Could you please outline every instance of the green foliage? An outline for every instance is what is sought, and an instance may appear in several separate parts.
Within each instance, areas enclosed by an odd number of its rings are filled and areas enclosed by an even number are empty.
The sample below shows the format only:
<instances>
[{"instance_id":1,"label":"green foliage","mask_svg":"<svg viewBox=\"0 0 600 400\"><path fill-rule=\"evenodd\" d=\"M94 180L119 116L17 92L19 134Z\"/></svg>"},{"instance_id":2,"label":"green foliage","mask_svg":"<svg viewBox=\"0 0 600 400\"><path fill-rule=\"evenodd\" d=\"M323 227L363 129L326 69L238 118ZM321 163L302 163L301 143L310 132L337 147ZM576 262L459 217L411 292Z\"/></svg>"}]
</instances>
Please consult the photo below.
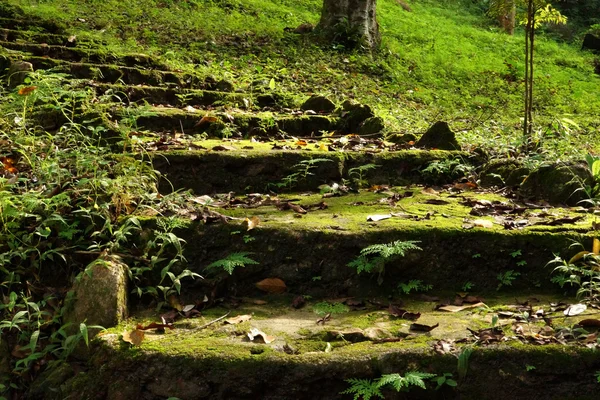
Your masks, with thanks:
<instances>
[{"instance_id":1,"label":"green foliage","mask_svg":"<svg viewBox=\"0 0 600 400\"><path fill-rule=\"evenodd\" d=\"M569 286L577 288L577 298L583 298L587 301L594 302L600 301L600 255L585 251L581 251L569 260L564 259L556 254L554 259L547 263L547 266L551 266L556 265L552 272L554 275L551 281L558 284L561 288L568 284ZM584 247L579 244L574 245Z\"/></svg>"},{"instance_id":2,"label":"green foliage","mask_svg":"<svg viewBox=\"0 0 600 400\"><path fill-rule=\"evenodd\" d=\"M245 252L238 252L236 253L231 253L226 257L222 259L216 261L210 264L205 268L208 270L222 270L226 272L230 275L232 275L235 268L240 267L244 267L247 265L256 265L259 263L246 256L253 253Z\"/></svg>"},{"instance_id":3,"label":"green foliage","mask_svg":"<svg viewBox=\"0 0 600 400\"><path fill-rule=\"evenodd\" d=\"M412 292L425 292L430 290L434 287L428 283L428 285L424 284L421 280L411 280L406 283L400 283L397 288L404 294L408 294Z\"/></svg>"},{"instance_id":4,"label":"green foliage","mask_svg":"<svg viewBox=\"0 0 600 400\"><path fill-rule=\"evenodd\" d=\"M269 186L274 186L275 188L282 189L291 190L296 187L300 183L305 181L310 176L314 175L313 171L317 168L320 163L331 162L334 160L324 158L314 158L310 159L304 160L293 166L293 172L285 177L279 182L274 184L269 184Z\"/></svg>"},{"instance_id":5,"label":"green foliage","mask_svg":"<svg viewBox=\"0 0 600 400\"><path fill-rule=\"evenodd\" d=\"M366 178L368 171L381 167L379 165L373 164L366 164L358 167L350 168L348 171L348 176L357 187L360 188L368 186L368 181Z\"/></svg>"},{"instance_id":6,"label":"green foliage","mask_svg":"<svg viewBox=\"0 0 600 400\"><path fill-rule=\"evenodd\" d=\"M459 384L453 378L453 374L449 373L444 373L443 375L436 377L432 378L437 384L436 390L438 390L445 385L452 387L455 387Z\"/></svg>"},{"instance_id":7,"label":"green foliage","mask_svg":"<svg viewBox=\"0 0 600 400\"><path fill-rule=\"evenodd\" d=\"M346 380L351 386L340 394L353 394L355 400L362 398L364 400L377 397L384 398L381 392L381 388L387 385L391 386L397 391L408 391L411 386L416 386L426 390L426 386L425 379L436 378L435 374L426 373L415 371L410 371L403 376L399 374L389 374L383 375L379 378L374 380L358 379L353 378Z\"/></svg>"},{"instance_id":8,"label":"green foliage","mask_svg":"<svg viewBox=\"0 0 600 400\"><path fill-rule=\"evenodd\" d=\"M459 354L457 367L458 375L461 380L465 378L467 374L469 366L469 360L473 352L473 348L470 346L465 346L462 350L460 354Z\"/></svg>"},{"instance_id":9,"label":"green foliage","mask_svg":"<svg viewBox=\"0 0 600 400\"><path fill-rule=\"evenodd\" d=\"M517 279L521 274L518 272L513 271L515 270L509 270L504 272L498 273L497 278L499 282L498 287L497 285L497 290L499 290L504 286L512 286L513 281Z\"/></svg>"},{"instance_id":10,"label":"green foliage","mask_svg":"<svg viewBox=\"0 0 600 400\"><path fill-rule=\"evenodd\" d=\"M415 250L423 250L415 244L419 241L395 241L387 244L375 244L362 249L359 256L347 264L348 267L356 268L358 275L362 272L373 273L378 273L378 280L380 284L383 282L383 275L385 271L385 264L390 261L395 257L403 257L408 251Z\"/></svg>"}]
</instances>

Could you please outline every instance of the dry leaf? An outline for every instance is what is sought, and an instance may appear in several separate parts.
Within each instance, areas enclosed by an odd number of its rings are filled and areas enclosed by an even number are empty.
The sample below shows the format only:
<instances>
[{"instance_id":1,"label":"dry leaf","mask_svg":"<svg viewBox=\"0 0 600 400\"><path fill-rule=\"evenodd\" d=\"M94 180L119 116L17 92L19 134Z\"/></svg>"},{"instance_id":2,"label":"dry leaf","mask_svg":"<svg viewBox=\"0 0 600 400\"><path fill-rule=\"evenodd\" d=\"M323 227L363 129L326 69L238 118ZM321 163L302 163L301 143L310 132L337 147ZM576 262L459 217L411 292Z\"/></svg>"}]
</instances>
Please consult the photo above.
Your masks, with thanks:
<instances>
[{"instance_id":1,"label":"dry leaf","mask_svg":"<svg viewBox=\"0 0 600 400\"><path fill-rule=\"evenodd\" d=\"M218 121L219 120L217 117L213 116L203 116L199 122L195 125L196 127L209 123L213 123Z\"/></svg>"},{"instance_id":2,"label":"dry leaf","mask_svg":"<svg viewBox=\"0 0 600 400\"><path fill-rule=\"evenodd\" d=\"M37 89L37 86L27 86L29 87L24 87L20 89L19 88L18 94L24 96L31 94L31 93Z\"/></svg>"},{"instance_id":3,"label":"dry leaf","mask_svg":"<svg viewBox=\"0 0 600 400\"><path fill-rule=\"evenodd\" d=\"M295 143L295 145L300 146L306 146L309 144L304 140L297 140Z\"/></svg>"},{"instance_id":4,"label":"dry leaf","mask_svg":"<svg viewBox=\"0 0 600 400\"><path fill-rule=\"evenodd\" d=\"M260 224L260 219L256 216L254 216L250 218L246 218L245 220L247 224L247 231L249 231L255 228Z\"/></svg>"},{"instance_id":5,"label":"dry leaf","mask_svg":"<svg viewBox=\"0 0 600 400\"><path fill-rule=\"evenodd\" d=\"M465 305L461 306L449 305L439 307L437 310L445 311L454 313L469 309L480 307L485 307L485 304L481 302L478 303Z\"/></svg>"},{"instance_id":6,"label":"dry leaf","mask_svg":"<svg viewBox=\"0 0 600 400\"><path fill-rule=\"evenodd\" d=\"M367 221L370 222L375 222L387 219L392 218L392 215L390 214L385 214L381 215L371 215L367 217Z\"/></svg>"},{"instance_id":7,"label":"dry leaf","mask_svg":"<svg viewBox=\"0 0 600 400\"><path fill-rule=\"evenodd\" d=\"M235 317L227 319L224 322L227 324L237 324L242 323L248 321L252 319L252 316L250 315L240 315Z\"/></svg>"},{"instance_id":8,"label":"dry leaf","mask_svg":"<svg viewBox=\"0 0 600 400\"><path fill-rule=\"evenodd\" d=\"M263 343L268 344L274 341L276 338L272 336L268 335L261 331L256 328L252 328L247 334L249 340L258 343Z\"/></svg>"},{"instance_id":9,"label":"dry leaf","mask_svg":"<svg viewBox=\"0 0 600 400\"><path fill-rule=\"evenodd\" d=\"M439 323L436 324L432 326L415 323L410 325L409 329L413 331L428 332L438 327L439 325Z\"/></svg>"},{"instance_id":10,"label":"dry leaf","mask_svg":"<svg viewBox=\"0 0 600 400\"><path fill-rule=\"evenodd\" d=\"M392 304L390 304L388 308L388 313L393 316L399 318L410 320L416 320L420 318L421 314L419 313L415 313L409 312L396 306Z\"/></svg>"},{"instance_id":11,"label":"dry leaf","mask_svg":"<svg viewBox=\"0 0 600 400\"><path fill-rule=\"evenodd\" d=\"M306 303L306 300L304 296L300 295L300 296L295 297L292 302L292 307L296 309L302 308Z\"/></svg>"},{"instance_id":12,"label":"dry leaf","mask_svg":"<svg viewBox=\"0 0 600 400\"><path fill-rule=\"evenodd\" d=\"M578 322L578 325L582 327L589 327L600 328L600 320L596 319L585 319Z\"/></svg>"},{"instance_id":13,"label":"dry leaf","mask_svg":"<svg viewBox=\"0 0 600 400\"><path fill-rule=\"evenodd\" d=\"M153 329L162 330L164 330L164 328L174 329L174 327L172 323L164 323L162 324L153 322L145 326L138 324L137 323L136 330L141 330L141 331Z\"/></svg>"},{"instance_id":14,"label":"dry leaf","mask_svg":"<svg viewBox=\"0 0 600 400\"><path fill-rule=\"evenodd\" d=\"M257 288L268 293L276 294L283 293L287 290L286 285L284 281L278 278L267 278L255 284Z\"/></svg>"},{"instance_id":15,"label":"dry leaf","mask_svg":"<svg viewBox=\"0 0 600 400\"><path fill-rule=\"evenodd\" d=\"M135 329L129 332L125 331L122 335L123 341L124 341L131 344L135 346L140 346L144 338L145 334L143 330Z\"/></svg>"},{"instance_id":16,"label":"dry leaf","mask_svg":"<svg viewBox=\"0 0 600 400\"><path fill-rule=\"evenodd\" d=\"M493 226L493 222L489 220L478 219L473 221L472 220L473 225L477 227L488 228L492 228Z\"/></svg>"},{"instance_id":17,"label":"dry leaf","mask_svg":"<svg viewBox=\"0 0 600 400\"><path fill-rule=\"evenodd\" d=\"M588 307L584 304L574 304L576 305L571 305L564 311L564 315L567 316L574 316L583 313L587 308Z\"/></svg>"}]
</instances>

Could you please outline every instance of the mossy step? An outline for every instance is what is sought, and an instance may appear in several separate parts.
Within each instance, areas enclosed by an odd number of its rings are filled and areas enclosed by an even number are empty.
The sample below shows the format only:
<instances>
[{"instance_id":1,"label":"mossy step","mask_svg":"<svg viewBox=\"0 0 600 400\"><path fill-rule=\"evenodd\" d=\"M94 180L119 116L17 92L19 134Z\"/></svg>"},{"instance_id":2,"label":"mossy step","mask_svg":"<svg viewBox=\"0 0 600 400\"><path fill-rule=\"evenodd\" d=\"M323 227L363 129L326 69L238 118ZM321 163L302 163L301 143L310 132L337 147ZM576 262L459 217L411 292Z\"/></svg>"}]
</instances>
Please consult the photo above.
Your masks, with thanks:
<instances>
[{"instance_id":1,"label":"mossy step","mask_svg":"<svg viewBox=\"0 0 600 400\"><path fill-rule=\"evenodd\" d=\"M414 150L371 152L367 151L347 152L321 150L321 144L326 149L330 139L324 139L293 150L277 150L283 146L294 146L294 140L286 142L255 143L249 140L236 141L206 140L194 141L184 147L193 146L194 150L169 150L150 153L154 162L154 167L161 172L168 182L163 181L161 189L165 192L175 189L191 189L198 194L222 193L232 191L240 194L254 192L263 192L276 183L284 181L286 177L299 171L299 164L308 162L312 159L325 159L331 161L315 162L309 173L298 178L293 184L296 190L315 190L319 185L340 182L343 178L350 179L349 170L373 163L376 167L363 174L363 178L374 184L397 184L450 182L453 176L451 172L435 174L428 174L420 172L433 162L455 159L468 163L469 154L461 151L436 151ZM177 125L173 125L173 131L177 133Z\"/></svg>"},{"instance_id":2,"label":"mossy step","mask_svg":"<svg viewBox=\"0 0 600 400\"><path fill-rule=\"evenodd\" d=\"M259 112L260 113L246 111L239 109L229 109L219 112L194 109L182 109L167 107L147 107L139 109L116 109L111 112L113 119L120 120L124 118L130 118L135 119L135 125L138 130L146 130L156 132L178 132L190 135L203 133L208 131L211 135L223 135L222 130L229 124L234 126L240 136L274 136L281 131L294 136L319 136L322 131L330 132L339 128L340 118L327 115L296 115L291 113ZM251 96L229 96L230 104L244 106L244 100L252 100ZM207 121L199 123L206 116L216 117Z\"/></svg>"},{"instance_id":3,"label":"mossy step","mask_svg":"<svg viewBox=\"0 0 600 400\"><path fill-rule=\"evenodd\" d=\"M97 83L95 82L91 84L95 89L97 94L100 95L107 93L121 93L126 95L126 99L131 103L178 106L219 106L226 105L232 107L242 107L253 102L253 95L245 93L235 93L216 90L206 90L202 87L208 86L203 83L199 83L196 89L190 89L170 88L151 86L138 86L115 84Z\"/></svg>"},{"instance_id":4,"label":"mossy step","mask_svg":"<svg viewBox=\"0 0 600 400\"><path fill-rule=\"evenodd\" d=\"M69 61L76 62L99 63L104 64L109 63L118 64L131 67L135 66L139 67L165 69L164 65L151 56L143 54L125 54L119 55L104 51L92 49L33 43L25 43L0 41L0 47L16 51L28 53L34 56L43 57L47 57Z\"/></svg>"},{"instance_id":5,"label":"mossy step","mask_svg":"<svg viewBox=\"0 0 600 400\"><path fill-rule=\"evenodd\" d=\"M528 210L518 217L530 224L522 229L509 230L493 217L478 217L471 215L471 208L461 203L478 199L499 199L484 193L463 193L457 198L448 195L432 196L415 186L408 188L395 188L390 191L401 198L394 206L389 204L390 194L366 192L322 199L321 194L279 196L279 206L272 202L266 207L210 208L231 218L229 223L203 224L203 211L188 209L181 212L182 218L177 234L188 242L186 257L191 270L207 277L215 277L206 266L235 252L249 252L258 264L236 269L232 277L220 283L223 289L235 286L239 293L250 294L255 290L253 283L269 277L278 277L285 281L290 291L323 297L324 293L346 295L392 293L398 284L416 279L442 290L457 290L468 281L483 290L496 290L507 272L515 278L507 285L526 290L558 290L551 280L552 267L546 266L556 253L568 258L575 253L569 248L575 240L590 249L592 244L592 217L569 209L555 208L550 211L561 217L582 217L575 222L553 227L551 218L539 217L541 210ZM422 251L410 251L403 257L392 259L385 267L382 285L378 285L378 273L359 273L347 264L359 257L362 249L375 244L385 244L398 241L417 241ZM289 201L309 212L301 213L285 206ZM386 215L387 219L369 222L369 217ZM258 226L248 231L247 219ZM155 223L152 218L146 221L149 230ZM407 191L413 192L413 196L402 198ZM217 197L212 204L220 203ZM190 215L197 220L187 220Z\"/></svg>"},{"instance_id":6,"label":"mossy step","mask_svg":"<svg viewBox=\"0 0 600 400\"><path fill-rule=\"evenodd\" d=\"M45 43L48 45L53 45L71 47L79 46L83 44L86 46L94 46L96 47L103 44L99 41L94 39L74 37L70 35L42 33L36 31L18 30L4 28L0 28L0 41L7 42L14 42Z\"/></svg>"},{"instance_id":7,"label":"mossy step","mask_svg":"<svg viewBox=\"0 0 600 400\"><path fill-rule=\"evenodd\" d=\"M23 18L19 15L23 13L14 9L12 10L7 10L3 8L0 11L5 15L0 18L0 28L15 30L43 32L54 34L62 34L65 27L62 26L53 21L40 19L35 17L27 16L27 18Z\"/></svg>"},{"instance_id":8,"label":"mossy step","mask_svg":"<svg viewBox=\"0 0 600 400\"><path fill-rule=\"evenodd\" d=\"M129 85L149 85L154 86L167 85L181 87L199 87L203 82L199 78L191 74L174 71L130 67L111 64L103 64L72 62L50 58L29 56L20 54L22 55L12 55L13 58L17 58L32 63L34 69L54 69L55 71L67 73L77 79L90 79L99 82L103 82L111 84L119 82Z\"/></svg>"},{"instance_id":9,"label":"mossy step","mask_svg":"<svg viewBox=\"0 0 600 400\"><path fill-rule=\"evenodd\" d=\"M438 375L451 374L459 383L457 389L447 386L435 391L436 383L429 380L426 390L411 386L409 393L384 390L385 399L499 399L513 398L526 399L597 399L600 395L600 386L596 383L595 372L600 366L597 350L577 343L562 345L543 345L525 344L515 337L516 320L500 320L498 334L511 339L485 345L475 344L460 377L456 358L465 347L454 340L472 338L466 327L476 331L491 327L493 311L485 307L451 314L431 311L435 303L406 302L405 308L423 312L417 323L439 326L428 333L409 330L412 321L391 317L386 311L374 309L336 313L322 326L315 323L321 317L313 312L314 302L297 311L270 298L269 304L260 306L243 302L238 309L216 308L205 310L201 317L176 321L173 330L166 329L165 333L146 332L139 346L132 348L119 337L125 332L131 332L138 323L144 325L161 320L158 315L144 314L108 331L93 344L89 372L67 375L50 390L47 398L68 398L73 395L80 399L161 398L168 396L184 399L351 399L352 395L340 393L350 386L345 380L353 378L372 379L388 374L418 371ZM355 335L339 336L334 333L358 329L402 339L397 342L376 344L369 340L354 342ZM252 319L239 325L229 325L222 321L200 328L228 312L229 316L252 315ZM269 344L250 342L246 334L254 327L271 336ZM494 309L515 308L515 299L504 298L487 301ZM526 337L544 329L543 322L520 323ZM548 311L550 302L559 298L541 298L532 307ZM583 317L554 320L568 329ZM447 348L435 350L435 345L443 339Z\"/></svg>"}]
</instances>

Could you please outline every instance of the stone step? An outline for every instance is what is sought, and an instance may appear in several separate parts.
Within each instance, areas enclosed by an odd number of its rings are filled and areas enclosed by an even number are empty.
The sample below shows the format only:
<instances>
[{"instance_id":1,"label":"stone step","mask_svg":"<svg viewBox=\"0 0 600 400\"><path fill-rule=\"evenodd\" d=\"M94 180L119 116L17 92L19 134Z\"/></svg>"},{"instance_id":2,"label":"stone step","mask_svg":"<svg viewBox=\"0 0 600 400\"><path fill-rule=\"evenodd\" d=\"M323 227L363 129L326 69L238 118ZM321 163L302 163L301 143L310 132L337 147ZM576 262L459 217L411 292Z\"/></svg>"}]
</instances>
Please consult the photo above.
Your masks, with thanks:
<instances>
[{"instance_id":1,"label":"stone step","mask_svg":"<svg viewBox=\"0 0 600 400\"><path fill-rule=\"evenodd\" d=\"M105 44L100 41L88 38L81 38L71 35L45 33L41 33L36 31L16 30L14 29L0 28L0 41L6 42L45 43L51 45L73 47L82 45L87 47L91 46L96 47Z\"/></svg>"},{"instance_id":2,"label":"stone step","mask_svg":"<svg viewBox=\"0 0 600 400\"><path fill-rule=\"evenodd\" d=\"M551 208L524 204L486 191L462 191L454 185L433 192L432 188L413 185L407 187L395 187L379 193L365 190L336 197L298 193L275 196L253 194L227 201L230 195L195 197L174 214L184 217L177 234L188 242L186 257L191 270L207 277L215 277L204 267L235 252L249 252L258 264L236 269L231 278L225 273L217 274L217 284L219 291L235 290L238 295L250 295L255 289L253 284L269 276L283 279L291 292L321 297L335 293L340 296L391 293L401 284L416 279L439 290L457 290L468 281L480 290L491 291L508 286L523 290L558 290L551 280L552 267L545 266L557 253L567 258L575 254L569 248L574 240L591 249L593 216L583 209ZM377 273L358 272L347 264L358 258L362 249L375 244L387 244L396 241L416 241L422 251L415 250L386 264L382 282ZM197 179L228 179L216 170L209 170L205 173L196 173ZM214 215L197 204L212 204L209 208ZM257 226L248 231L248 219ZM508 283L503 281L505 276L513 276ZM216 284L212 279L201 284ZM230 223L218 223L226 219Z\"/></svg>"},{"instance_id":3,"label":"stone step","mask_svg":"<svg viewBox=\"0 0 600 400\"><path fill-rule=\"evenodd\" d=\"M38 18L29 16L25 17L21 11L11 10L6 10L4 5L0 5L0 12L2 12L2 17L0 17L0 28L23 31L33 31L54 34L63 34L64 28L55 22L50 20L45 20Z\"/></svg>"},{"instance_id":4,"label":"stone step","mask_svg":"<svg viewBox=\"0 0 600 400\"><path fill-rule=\"evenodd\" d=\"M551 312L551 303L569 299L532 294L528 305L518 304L514 297L485 298L485 305L454 313L433 310L435 303L403 299L403 308L421 314L417 321L391 316L385 307L398 299L352 299L354 307L342 304L349 299L333 299L326 303L309 300L304 308L295 310L290 307L292 296L282 295L227 301L221 306L203 310L199 317L174 321L174 329L165 329L163 334L148 329L140 341L141 331L135 331L136 324L147 325L151 322L160 322L160 315L150 312L139 315L102 335L93 346L89 370L76 374L66 366L60 382L54 381L50 393L61 399L75 394L80 398L101 398L110 400L126 398L237 399L352 399L352 394L340 394L351 386L346 379L376 379L385 374L405 374L411 370L442 376L449 373L458 384L456 388L446 385L437 390L435 381L426 381L426 389L411 386L409 391L397 392L389 386L382 391L386 399L508 399L597 399L600 395L600 387L596 382L595 372L600 366L594 343L585 347L586 334L565 344L556 344L561 331L567 334L573 325L587 316L563 318L562 311ZM554 329L546 326L541 318L518 322L516 318L500 319L492 330L492 318L500 309L521 319L526 311L531 315L540 309L554 317ZM228 324L222 320L206 325L225 315L229 318L246 315L252 319L239 324ZM469 357L459 366L457 359L467 346L471 349ZM411 329L413 323L436 327L428 332ZM138 339L134 347L120 338L125 333ZM250 342L248 334L254 327L264 334ZM323 325L316 323L330 308L333 312ZM475 337L467 328L480 335Z\"/></svg>"},{"instance_id":5,"label":"stone step","mask_svg":"<svg viewBox=\"0 0 600 400\"><path fill-rule=\"evenodd\" d=\"M440 162L453 159L461 159L468 163L469 154L464 152L411 150L395 151L335 151L321 150L321 145L326 149L332 139L325 139L292 149L288 150L280 150L285 147L295 146L295 140L258 143L246 140L233 142L217 140L194 141L183 145L180 151L175 145L168 150L169 138L162 141L158 140L148 145L155 169L161 171L163 179L161 186L163 193L180 189L191 189L198 194L209 194L233 191L239 194L275 190L273 184L283 181L289 176L301 169L303 164L314 163L314 168L309 167L310 172L294 183L294 190L316 190L319 185L349 179L357 173L357 169L371 163L374 169L363 172L363 179L373 184L447 183L458 177L450 171L434 174L423 173L422 170L435 161ZM311 162L315 158L318 162Z\"/></svg>"},{"instance_id":6,"label":"stone step","mask_svg":"<svg viewBox=\"0 0 600 400\"><path fill-rule=\"evenodd\" d=\"M53 45L33 43L27 43L0 41L0 47L7 49L27 53L39 57L47 57L67 61L105 64L109 63L132 67L139 67L165 69L165 65L155 59L155 57L144 54L129 54L119 55L103 51L84 48L70 47L59 45Z\"/></svg>"}]
</instances>

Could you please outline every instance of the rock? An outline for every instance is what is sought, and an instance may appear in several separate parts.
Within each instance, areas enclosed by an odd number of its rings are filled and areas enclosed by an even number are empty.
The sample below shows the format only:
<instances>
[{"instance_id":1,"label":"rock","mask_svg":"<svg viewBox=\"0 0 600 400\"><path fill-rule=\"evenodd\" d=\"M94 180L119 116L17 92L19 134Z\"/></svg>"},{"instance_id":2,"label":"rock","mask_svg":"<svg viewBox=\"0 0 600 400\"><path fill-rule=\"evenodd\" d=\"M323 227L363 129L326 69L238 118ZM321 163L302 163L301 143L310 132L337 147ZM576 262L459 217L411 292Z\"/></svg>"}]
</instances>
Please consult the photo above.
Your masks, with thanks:
<instances>
[{"instance_id":1,"label":"rock","mask_svg":"<svg viewBox=\"0 0 600 400\"><path fill-rule=\"evenodd\" d=\"M226 80L221 80L215 84L215 90L223 92L233 92L234 90L234 84Z\"/></svg>"},{"instance_id":2,"label":"rock","mask_svg":"<svg viewBox=\"0 0 600 400\"><path fill-rule=\"evenodd\" d=\"M124 320L128 315L127 302L128 291L127 290L128 268L118 256L107 256L102 259L98 259L89 265L79 281L73 285L74 299L67 306L64 318L65 322L70 322L78 329L80 323L86 321L86 325L99 325L105 328L115 326Z\"/></svg>"},{"instance_id":3,"label":"rock","mask_svg":"<svg viewBox=\"0 0 600 400\"><path fill-rule=\"evenodd\" d=\"M528 175L519 188L520 193L524 196L547 200L550 204L562 204L575 205L580 201L586 198L585 193L581 190L576 190L581 188L585 182L589 183L592 179L591 173L585 165L579 164L554 164L550 165L543 165Z\"/></svg>"},{"instance_id":4,"label":"rock","mask_svg":"<svg viewBox=\"0 0 600 400\"><path fill-rule=\"evenodd\" d=\"M479 176L480 180L479 184L483 187L489 187L494 186L503 187L505 186L510 187L519 186L531 171L524 167L523 167L521 163L515 160L505 160L494 160L484 165Z\"/></svg>"},{"instance_id":5,"label":"rock","mask_svg":"<svg viewBox=\"0 0 600 400\"><path fill-rule=\"evenodd\" d=\"M398 133L393 133L386 137L386 140L392 143L399 144L406 144L410 142L416 142L416 137L414 134L408 133L404 134Z\"/></svg>"},{"instance_id":6,"label":"rock","mask_svg":"<svg viewBox=\"0 0 600 400\"><path fill-rule=\"evenodd\" d=\"M416 146L430 149L451 150L460 150L460 146L455 137L455 134L450 129L447 123L442 121L438 121L432 126L423 135L416 144Z\"/></svg>"},{"instance_id":7,"label":"rock","mask_svg":"<svg viewBox=\"0 0 600 400\"><path fill-rule=\"evenodd\" d=\"M384 120L380 117L371 117L364 121L360 127L358 131L359 135L370 135L375 134L381 132L384 128Z\"/></svg>"},{"instance_id":8,"label":"rock","mask_svg":"<svg viewBox=\"0 0 600 400\"><path fill-rule=\"evenodd\" d=\"M365 329L364 334L369 340L378 340L382 339L391 338L393 335L388 331L384 329L372 327L370 328Z\"/></svg>"},{"instance_id":9,"label":"rock","mask_svg":"<svg viewBox=\"0 0 600 400\"><path fill-rule=\"evenodd\" d=\"M331 100L324 96L318 95L313 95L301 105L301 110L312 110L316 112L321 112L328 113L332 112L335 108L335 104Z\"/></svg>"},{"instance_id":10,"label":"rock","mask_svg":"<svg viewBox=\"0 0 600 400\"><path fill-rule=\"evenodd\" d=\"M341 119L339 129L346 133L358 133L360 129L367 120L376 116L368 105L363 105L351 100L346 100L342 105Z\"/></svg>"},{"instance_id":11,"label":"rock","mask_svg":"<svg viewBox=\"0 0 600 400\"><path fill-rule=\"evenodd\" d=\"M600 52L600 38L594 35L588 33L584 37L584 39L582 45L582 50L590 50L596 53Z\"/></svg>"},{"instance_id":12,"label":"rock","mask_svg":"<svg viewBox=\"0 0 600 400\"><path fill-rule=\"evenodd\" d=\"M26 398L49 399L60 399L64 398L61 394L61 385L76 374L70 364L64 361L55 361L31 383L28 394Z\"/></svg>"},{"instance_id":13,"label":"rock","mask_svg":"<svg viewBox=\"0 0 600 400\"><path fill-rule=\"evenodd\" d=\"M32 63L21 61L13 61L9 67L7 78L9 88L14 88L24 83L25 79L30 73L34 71Z\"/></svg>"},{"instance_id":14,"label":"rock","mask_svg":"<svg viewBox=\"0 0 600 400\"><path fill-rule=\"evenodd\" d=\"M207 90L215 90L217 85L217 81L215 77L211 75L208 75L204 80L204 88Z\"/></svg>"},{"instance_id":15,"label":"rock","mask_svg":"<svg viewBox=\"0 0 600 400\"><path fill-rule=\"evenodd\" d=\"M183 399L194 399L205 398L211 394L211 390L209 385L201 380L191 380L179 379L175 380L164 377L155 377L153 382L147 384L147 390L155 396L161 398L170 398L175 397Z\"/></svg>"}]
</instances>

